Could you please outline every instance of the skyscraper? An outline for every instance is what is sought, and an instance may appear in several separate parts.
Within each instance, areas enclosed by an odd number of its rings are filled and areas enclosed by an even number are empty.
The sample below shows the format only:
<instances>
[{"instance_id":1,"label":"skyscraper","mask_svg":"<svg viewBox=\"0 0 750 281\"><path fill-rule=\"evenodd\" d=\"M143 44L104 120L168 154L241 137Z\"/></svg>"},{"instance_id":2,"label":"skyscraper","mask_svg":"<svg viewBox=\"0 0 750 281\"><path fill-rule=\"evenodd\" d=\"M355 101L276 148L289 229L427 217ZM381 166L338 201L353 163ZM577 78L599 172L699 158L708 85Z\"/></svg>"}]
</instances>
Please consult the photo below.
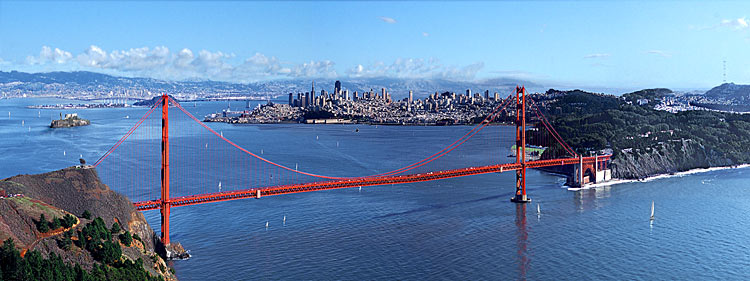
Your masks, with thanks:
<instances>
[{"instance_id":1,"label":"skyscraper","mask_svg":"<svg viewBox=\"0 0 750 281\"><path fill-rule=\"evenodd\" d=\"M290 106L294 106L293 101L293 94L291 93L289 93L289 98L288 96L289 104Z\"/></svg>"},{"instance_id":2,"label":"skyscraper","mask_svg":"<svg viewBox=\"0 0 750 281\"><path fill-rule=\"evenodd\" d=\"M336 94L338 96L341 92L341 82L337 80L336 82L335 80L335 87L334 94Z\"/></svg>"},{"instance_id":3,"label":"skyscraper","mask_svg":"<svg viewBox=\"0 0 750 281\"><path fill-rule=\"evenodd\" d=\"M312 92L314 96L315 91L314 82L313 80L312 83L311 94Z\"/></svg>"},{"instance_id":4,"label":"skyscraper","mask_svg":"<svg viewBox=\"0 0 750 281\"><path fill-rule=\"evenodd\" d=\"M413 91L410 90L409 93L408 98L408 102L410 105L413 101Z\"/></svg>"},{"instance_id":5,"label":"skyscraper","mask_svg":"<svg viewBox=\"0 0 750 281\"><path fill-rule=\"evenodd\" d=\"M486 90L485 93L484 99L487 100L489 100L489 90Z\"/></svg>"}]
</instances>

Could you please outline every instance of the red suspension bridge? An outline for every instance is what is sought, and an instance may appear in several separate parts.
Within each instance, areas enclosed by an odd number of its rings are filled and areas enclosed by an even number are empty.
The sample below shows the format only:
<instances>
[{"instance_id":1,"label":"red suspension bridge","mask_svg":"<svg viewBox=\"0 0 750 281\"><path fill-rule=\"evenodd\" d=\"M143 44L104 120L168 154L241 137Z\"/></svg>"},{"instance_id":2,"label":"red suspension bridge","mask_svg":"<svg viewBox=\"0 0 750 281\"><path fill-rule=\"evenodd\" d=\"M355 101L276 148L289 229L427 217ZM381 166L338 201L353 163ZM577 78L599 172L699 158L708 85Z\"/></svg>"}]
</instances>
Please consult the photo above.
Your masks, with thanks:
<instances>
[{"instance_id":1,"label":"red suspension bridge","mask_svg":"<svg viewBox=\"0 0 750 281\"><path fill-rule=\"evenodd\" d=\"M214 202L333 189L412 183L491 173L514 172L516 193L511 201L519 203L531 202L526 192L526 169L568 165L575 165L571 184L578 185L602 179L611 155L584 157L578 154L565 142L532 99L527 100L525 88L517 86L516 93L499 102L485 118L468 132L441 150L421 160L392 171L370 175L347 177L317 174L276 162L255 153L225 137L222 131L218 132L195 117L179 103L165 94L121 138L94 163L92 167L112 165L110 169L102 170L102 176L112 188L125 194L134 202L136 209L141 211L161 209L161 241L169 245L169 220L171 208ZM438 159L446 159L448 154L460 154L472 138L503 116L515 119L515 162L501 164L503 155L488 155L487 160L481 163L459 163L447 168L436 165ZM527 131L535 131L534 147L549 147L556 146L567 155L554 159L540 159L538 154L533 156L527 153ZM140 165L156 155L161 155L161 174L157 173L146 165ZM192 164L176 167L169 164L186 155L190 157ZM527 128L527 110L531 111L536 120L535 128ZM188 173L202 173L195 179L183 180L178 177ZM161 119L149 118L156 109L161 109ZM155 182L161 182L159 196L155 192ZM218 170L226 170L225 174L217 175L213 173ZM154 145L160 139L161 151ZM516 108L511 111L507 108L512 105ZM218 191L214 190L217 181Z\"/></svg>"}]
</instances>

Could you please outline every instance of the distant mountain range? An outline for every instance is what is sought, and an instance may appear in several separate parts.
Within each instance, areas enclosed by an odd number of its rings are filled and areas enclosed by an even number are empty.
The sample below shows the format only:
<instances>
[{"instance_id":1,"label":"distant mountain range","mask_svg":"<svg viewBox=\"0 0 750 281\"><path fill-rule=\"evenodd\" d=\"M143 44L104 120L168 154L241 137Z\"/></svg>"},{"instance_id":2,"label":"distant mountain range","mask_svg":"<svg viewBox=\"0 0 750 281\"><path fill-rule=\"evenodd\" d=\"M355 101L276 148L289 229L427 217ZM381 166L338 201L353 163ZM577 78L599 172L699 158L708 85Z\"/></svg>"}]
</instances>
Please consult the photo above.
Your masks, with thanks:
<instances>
[{"instance_id":1,"label":"distant mountain range","mask_svg":"<svg viewBox=\"0 0 750 281\"><path fill-rule=\"evenodd\" d=\"M212 81L170 81L147 78L135 78L121 77L86 71L35 73L27 73L15 71L7 72L0 71L0 90L4 93L27 93L33 95L50 95L56 93L82 93L110 92L147 91L154 93L166 93L178 95L191 95L199 97L218 97L241 96L271 97L282 96L290 93L309 92L314 81L317 94L322 89L332 93L336 79L310 79L276 80L248 83L236 83ZM525 85L528 89L543 90L542 85L529 81L506 78L500 78L475 81L455 81L439 79L364 78L341 79L342 88L351 92L378 91L383 87L396 98L405 97L411 89L418 98L432 93L449 91L463 94L468 88L475 92L485 91L507 93L518 85Z\"/></svg>"}]
</instances>

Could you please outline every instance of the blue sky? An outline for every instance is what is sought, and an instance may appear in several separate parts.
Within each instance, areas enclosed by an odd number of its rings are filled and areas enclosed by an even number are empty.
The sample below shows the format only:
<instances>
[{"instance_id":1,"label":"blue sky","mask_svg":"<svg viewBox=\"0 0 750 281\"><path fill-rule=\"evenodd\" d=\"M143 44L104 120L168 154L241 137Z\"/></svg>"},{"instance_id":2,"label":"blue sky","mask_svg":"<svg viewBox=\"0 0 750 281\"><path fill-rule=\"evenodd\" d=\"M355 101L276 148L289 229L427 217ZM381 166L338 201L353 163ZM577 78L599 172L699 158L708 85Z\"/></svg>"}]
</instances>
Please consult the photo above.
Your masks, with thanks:
<instances>
[{"instance_id":1,"label":"blue sky","mask_svg":"<svg viewBox=\"0 0 750 281\"><path fill-rule=\"evenodd\" d=\"M559 2L532 1L526 2L252 2L148 2L144 1L110 2L19 2L2 0L0 4L0 69L36 72L59 70L89 70L128 76L142 76L166 79L206 79L243 82L277 79L326 77L342 79L364 77L440 78L456 80L475 80L499 77L519 78L549 84L572 86L636 88L643 87L708 88L722 83L722 61L727 60L727 81L750 84L750 2L662 2L646 1L602 2L589 1Z\"/></svg>"}]
</instances>

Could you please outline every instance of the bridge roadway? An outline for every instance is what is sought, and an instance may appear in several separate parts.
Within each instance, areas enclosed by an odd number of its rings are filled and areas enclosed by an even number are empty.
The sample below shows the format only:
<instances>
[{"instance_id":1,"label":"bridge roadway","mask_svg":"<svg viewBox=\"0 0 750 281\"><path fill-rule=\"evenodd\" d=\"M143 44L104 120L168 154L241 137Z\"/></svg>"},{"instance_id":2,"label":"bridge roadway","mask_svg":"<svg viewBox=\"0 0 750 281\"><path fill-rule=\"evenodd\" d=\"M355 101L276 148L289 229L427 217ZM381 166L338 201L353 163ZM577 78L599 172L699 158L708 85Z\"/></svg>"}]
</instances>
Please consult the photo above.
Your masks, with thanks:
<instances>
[{"instance_id":1,"label":"bridge roadway","mask_svg":"<svg viewBox=\"0 0 750 281\"><path fill-rule=\"evenodd\" d=\"M222 192L193 195L170 198L170 207L176 207L223 201L278 195L334 189L395 184L411 183L490 173L513 171L523 168L521 163L509 163L496 165L482 166L415 174L373 177L365 177L337 180L264 187ZM535 168L564 165L580 164L580 158L562 158L556 159L529 161L525 163L526 168ZM160 199L155 200L135 202L134 206L140 211L160 209L162 203ZM597 161L601 162L610 160L611 154L597 157L583 157L583 165L592 164Z\"/></svg>"}]
</instances>

